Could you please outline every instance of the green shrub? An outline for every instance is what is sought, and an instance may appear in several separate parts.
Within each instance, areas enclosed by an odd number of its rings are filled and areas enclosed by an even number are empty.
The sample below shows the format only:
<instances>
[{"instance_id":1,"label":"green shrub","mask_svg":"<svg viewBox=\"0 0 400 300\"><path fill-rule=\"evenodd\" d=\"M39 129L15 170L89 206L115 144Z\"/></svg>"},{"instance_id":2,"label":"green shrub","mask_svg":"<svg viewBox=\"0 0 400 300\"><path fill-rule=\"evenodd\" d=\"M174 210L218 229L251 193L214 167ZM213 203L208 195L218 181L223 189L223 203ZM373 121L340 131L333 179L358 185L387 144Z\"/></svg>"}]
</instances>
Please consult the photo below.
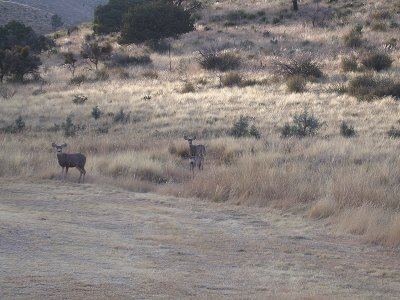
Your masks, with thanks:
<instances>
[{"instance_id":1,"label":"green shrub","mask_svg":"<svg viewBox=\"0 0 400 300\"><path fill-rule=\"evenodd\" d=\"M353 72L357 71L358 68L357 59L355 55L350 55L352 56L342 58L341 63L341 70L344 72Z\"/></svg>"},{"instance_id":2,"label":"green shrub","mask_svg":"<svg viewBox=\"0 0 400 300\"><path fill-rule=\"evenodd\" d=\"M236 138L246 137L250 137L251 136L257 139L261 139L261 134L254 124L249 128L251 117L241 115L238 121L236 121L233 125L233 126L229 132L230 135Z\"/></svg>"},{"instance_id":3,"label":"green shrub","mask_svg":"<svg viewBox=\"0 0 400 300\"><path fill-rule=\"evenodd\" d=\"M61 129L63 129L65 138L66 137L71 137L75 136L78 132L84 130L85 128L85 126L77 125L72 122L72 118L73 117L69 116L65 119L67 120L61 124Z\"/></svg>"},{"instance_id":4,"label":"green shrub","mask_svg":"<svg viewBox=\"0 0 400 300\"><path fill-rule=\"evenodd\" d=\"M3 132L6 133L21 133L25 128L25 122L22 117L23 116L18 116L16 120L15 120L13 124L9 125L2 129Z\"/></svg>"},{"instance_id":5,"label":"green shrub","mask_svg":"<svg viewBox=\"0 0 400 300\"><path fill-rule=\"evenodd\" d=\"M343 121L341 124L340 128L340 132L342 136L347 137L352 137L356 135L356 134L355 130L353 126L349 125L345 122Z\"/></svg>"},{"instance_id":6,"label":"green shrub","mask_svg":"<svg viewBox=\"0 0 400 300\"><path fill-rule=\"evenodd\" d=\"M121 108L119 112L116 114L115 115L113 119L114 123L118 123L125 124L129 122L130 120L130 116L131 112L127 113L124 112L123 108Z\"/></svg>"},{"instance_id":7,"label":"green shrub","mask_svg":"<svg viewBox=\"0 0 400 300\"><path fill-rule=\"evenodd\" d=\"M92 108L91 116L96 120L100 118L103 113L99 108L97 105L96 106Z\"/></svg>"},{"instance_id":8,"label":"green shrub","mask_svg":"<svg viewBox=\"0 0 400 300\"><path fill-rule=\"evenodd\" d=\"M281 131L281 136L285 138L293 136L301 137L312 136L316 135L319 130L323 124L320 120L306 110L304 112L293 117L293 124L288 124L290 123L285 124Z\"/></svg>"},{"instance_id":9,"label":"green shrub","mask_svg":"<svg viewBox=\"0 0 400 300\"><path fill-rule=\"evenodd\" d=\"M400 130L398 129L396 129L392 126L390 130L387 133L390 138L400 138Z\"/></svg>"},{"instance_id":10,"label":"green shrub","mask_svg":"<svg viewBox=\"0 0 400 300\"><path fill-rule=\"evenodd\" d=\"M214 49L207 49L205 50L199 51L200 57L197 59L201 67L207 70L215 70L224 72L225 71L234 70L240 67L241 62L241 58L237 54L230 52L218 52Z\"/></svg>"},{"instance_id":11,"label":"green shrub","mask_svg":"<svg viewBox=\"0 0 400 300\"><path fill-rule=\"evenodd\" d=\"M249 131L249 135L257 139L260 139L261 138L261 134L259 130L258 130L254 124L252 124Z\"/></svg>"},{"instance_id":12,"label":"green shrub","mask_svg":"<svg viewBox=\"0 0 400 300\"><path fill-rule=\"evenodd\" d=\"M378 72L385 70L391 67L393 61L391 57L387 54L383 53L370 53L365 56L361 61L362 64L368 69L374 70Z\"/></svg>"}]
</instances>

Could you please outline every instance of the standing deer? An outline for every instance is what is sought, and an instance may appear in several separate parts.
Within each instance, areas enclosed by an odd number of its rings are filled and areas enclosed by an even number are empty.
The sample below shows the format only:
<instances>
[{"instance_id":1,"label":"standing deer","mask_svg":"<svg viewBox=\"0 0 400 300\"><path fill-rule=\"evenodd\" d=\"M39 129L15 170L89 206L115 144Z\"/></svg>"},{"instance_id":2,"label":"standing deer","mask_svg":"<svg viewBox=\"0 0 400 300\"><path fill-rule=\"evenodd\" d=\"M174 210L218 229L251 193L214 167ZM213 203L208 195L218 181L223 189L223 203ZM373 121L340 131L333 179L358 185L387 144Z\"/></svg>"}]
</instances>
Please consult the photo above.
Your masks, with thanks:
<instances>
[{"instance_id":1,"label":"standing deer","mask_svg":"<svg viewBox=\"0 0 400 300\"><path fill-rule=\"evenodd\" d=\"M203 170L204 158L204 157L206 153L205 146L203 145L193 145L192 141L196 139L196 137L195 136L191 138L187 137L189 136L184 135L184 139L188 141L189 145L190 163L190 169L194 172L195 167L197 166L199 170Z\"/></svg>"},{"instance_id":2,"label":"standing deer","mask_svg":"<svg viewBox=\"0 0 400 300\"><path fill-rule=\"evenodd\" d=\"M61 176L64 181L67 175L69 167L70 168L76 167L80 172L79 182L80 182L83 174L83 178L82 182L84 182L86 172L84 168L86 162L86 158L83 154L79 153L68 154L61 151L68 145L65 143L61 145L60 146L54 143L52 143L52 147L56 149L58 161L60 166L62 167L62 172ZM64 168L66 168L65 175L64 174Z\"/></svg>"}]
</instances>

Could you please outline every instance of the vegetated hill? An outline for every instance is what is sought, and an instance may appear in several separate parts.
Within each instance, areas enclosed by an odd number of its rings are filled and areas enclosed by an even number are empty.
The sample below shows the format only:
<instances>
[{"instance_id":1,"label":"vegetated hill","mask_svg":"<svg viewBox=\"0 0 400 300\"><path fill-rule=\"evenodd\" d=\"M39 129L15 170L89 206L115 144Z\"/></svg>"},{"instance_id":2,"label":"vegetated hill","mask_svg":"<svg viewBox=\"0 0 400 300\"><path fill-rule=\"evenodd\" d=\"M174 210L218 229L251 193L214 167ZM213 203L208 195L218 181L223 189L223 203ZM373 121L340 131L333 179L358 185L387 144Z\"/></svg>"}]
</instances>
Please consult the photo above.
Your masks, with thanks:
<instances>
[{"instance_id":1,"label":"vegetated hill","mask_svg":"<svg viewBox=\"0 0 400 300\"><path fill-rule=\"evenodd\" d=\"M27 25L31 26L37 33L48 33L52 31L51 20L52 15L57 14L62 18L65 26L75 25L92 19L96 7L107 2L107 0L87 0L83 1L77 0L65 0L61 1L45 0L15 0L11 1L5 0L0 0L0 25L4 25L10 21L15 20L22 22Z\"/></svg>"}]
</instances>

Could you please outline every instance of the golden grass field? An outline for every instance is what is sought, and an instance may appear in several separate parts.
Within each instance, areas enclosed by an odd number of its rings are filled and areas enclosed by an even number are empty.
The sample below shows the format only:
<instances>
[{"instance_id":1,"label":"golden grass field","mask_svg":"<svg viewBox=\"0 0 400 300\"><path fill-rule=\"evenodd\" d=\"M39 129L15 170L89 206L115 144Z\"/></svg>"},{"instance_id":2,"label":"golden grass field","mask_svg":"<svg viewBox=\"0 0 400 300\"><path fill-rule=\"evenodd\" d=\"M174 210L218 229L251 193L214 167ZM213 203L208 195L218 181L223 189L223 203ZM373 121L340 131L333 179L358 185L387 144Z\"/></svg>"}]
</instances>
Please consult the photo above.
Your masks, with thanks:
<instances>
[{"instance_id":1,"label":"golden grass field","mask_svg":"<svg viewBox=\"0 0 400 300\"><path fill-rule=\"evenodd\" d=\"M360 235L367 241L394 247L400 246L400 141L388 137L386 133L393 125L398 128L400 121L400 102L391 97L364 103L353 97L331 91L330 87L348 81L356 73L342 73L340 69L341 58L356 51L343 46L342 37L360 21L389 22L376 17L376 11L392 11L394 20L399 21L399 8L395 1L368 1L340 26L334 23L342 20L332 20L328 27L313 27L309 21L316 3L302 0L299 13L278 24L271 24L273 16L286 9L290 13L290 6L282 1L221 1L208 5L197 24L198 30L172 42L172 68L170 72L168 54L151 53L152 67L104 68L110 75L110 79L74 85L68 83L71 77L67 69L62 67L62 52L73 51L78 55L84 36L90 32L89 26L84 26L69 37L63 36L57 40L58 53L43 53L41 75L46 82L43 93L37 93L41 83L4 84L17 92L11 99L0 99L0 128L12 123L20 115L26 123L25 132L16 134L0 133L0 176L25 180L60 179L60 170L51 142L68 143L67 152L83 152L87 157L87 178L89 183L114 185L135 191L204 199L236 205L268 207L294 211L312 218L325 218L334 230ZM273 73L270 63L275 54L283 55L303 51L312 52L322 67L326 78L307 84L306 92L299 94L288 92L284 80ZM245 78L258 80L260 84L247 87L219 87L219 73L202 70L197 63L198 52L202 47L227 44L233 46L244 60L240 72ZM306 108L325 123L316 137L281 139L280 128ZM227 27L217 22L207 22L215 16L237 8L252 12L263 9L271 22L262 24L256 22ZM183 134L196 135L197 141L207 147L204 171L190 174L188 160L183 156L189 150ZM226 134L240 115L251 116L263 136L259 140L248 138L236 139ZM371 49L381 49L386 42L399 34L399 29L388 26L383 32L366 25L363 35ZM398 79L400 72L400 49L396 46L387 50L394 61L390 70L381 72L381 76ZM86 127L75 136L67 138L54 125L64 123L68 115L75 124ZM358 131L355 138L343 138L338 128L343 120L349 123ZM131 53L149 53L144 46L115 46L113 50ZM122 109L130 115L130 122L123 124L113 123L113 116ZM105 114L97 121L91 117L92 108L97 105ZM75 104L71 101L77 93L89 97L85 104ZM76 72L90 77L94 74L83 63ZM187 82L194 84L195 92L183 93L182 89ZM244 41L254 42L250 49L235 47ZM69 172L69 181L77 181L78 171ZM144 76L150 71L157 74L158 78ZM108 133L98 133L103 128L108 128ZM277 44L271 43L272 36L278 40ZM262 36L268 30L271 37Z\"/></svg>"}]
</instances>

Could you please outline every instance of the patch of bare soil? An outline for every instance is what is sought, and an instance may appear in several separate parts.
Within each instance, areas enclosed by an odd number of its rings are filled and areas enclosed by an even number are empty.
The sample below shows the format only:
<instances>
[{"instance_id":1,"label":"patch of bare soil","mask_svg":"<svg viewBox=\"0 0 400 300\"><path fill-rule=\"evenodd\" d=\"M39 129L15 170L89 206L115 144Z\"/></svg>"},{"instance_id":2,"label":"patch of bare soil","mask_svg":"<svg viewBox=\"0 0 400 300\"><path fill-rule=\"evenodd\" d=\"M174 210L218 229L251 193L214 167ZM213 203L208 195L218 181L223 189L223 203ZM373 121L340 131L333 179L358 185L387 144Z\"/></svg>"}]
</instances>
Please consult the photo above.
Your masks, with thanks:
<instances>
[{"instance_id":1,"label":"patch of bare soil","mask_svg":"<svg viewBox=\"0 0 400 300\"><path fill-rule=\"evenodd\" d=\"M115 188L88 184L81 185L51 181L27 183L0 179L0 299L141 299L156 298L179 299L277 299L398 298L400 294L400 251L366 244L353 236L333 235L319 223L289 214L280 214L261 209L228 206L195 200L134 193Z\"/></svg>"}]
</instances>

